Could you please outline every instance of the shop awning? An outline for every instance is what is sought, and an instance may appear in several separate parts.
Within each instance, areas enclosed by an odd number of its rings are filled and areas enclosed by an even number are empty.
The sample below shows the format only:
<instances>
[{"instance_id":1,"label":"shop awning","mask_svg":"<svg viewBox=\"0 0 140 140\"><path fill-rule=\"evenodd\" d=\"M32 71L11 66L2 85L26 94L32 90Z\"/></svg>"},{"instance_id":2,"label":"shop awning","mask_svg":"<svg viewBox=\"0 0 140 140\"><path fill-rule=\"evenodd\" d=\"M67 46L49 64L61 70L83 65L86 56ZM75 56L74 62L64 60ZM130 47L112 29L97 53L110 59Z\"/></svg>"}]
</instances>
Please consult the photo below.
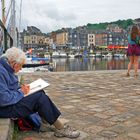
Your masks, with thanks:
<instances>
[{"instance_id":1,"label":"shop awning","mask_svg":"<svg viewBox=\"0 0 140 140\"><path fill-rule=\"evenodd\" d=\"M125 49L129 47L126 46L122 46L114 45L110 45L106 48L111 49Z\"/></svg>"},{"instance_id":2,"label":"shop awning","mask_svg":"<svg viewBox=\"0 0 140 140\"><path fill-rule=\"evenodd\" d=\"M104 48L104 49L108 47L109 46L99 46L99 48Z\"/></svg>"}]
</instances>

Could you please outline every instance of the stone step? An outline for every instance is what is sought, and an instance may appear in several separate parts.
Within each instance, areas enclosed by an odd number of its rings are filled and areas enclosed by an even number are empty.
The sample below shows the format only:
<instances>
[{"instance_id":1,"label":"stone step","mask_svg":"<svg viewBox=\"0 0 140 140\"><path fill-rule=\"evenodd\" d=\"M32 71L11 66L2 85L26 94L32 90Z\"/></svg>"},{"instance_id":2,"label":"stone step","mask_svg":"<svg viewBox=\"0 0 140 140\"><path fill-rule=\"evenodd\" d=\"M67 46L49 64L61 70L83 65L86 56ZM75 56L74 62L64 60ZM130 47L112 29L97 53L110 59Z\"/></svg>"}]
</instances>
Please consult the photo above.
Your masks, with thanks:
<instances>
[{"instance_id":1,"label":"stone step","mask_svg":"<svg viewBox=\"0 0 140 140\"><path fill-rule=\"evenodd\" d=\"M14 125L12 121L10 119L0 118L0 140L12 140L13 132L14 128L13 130L14 126L13 128Z\"/></svg>"}]
</instances>

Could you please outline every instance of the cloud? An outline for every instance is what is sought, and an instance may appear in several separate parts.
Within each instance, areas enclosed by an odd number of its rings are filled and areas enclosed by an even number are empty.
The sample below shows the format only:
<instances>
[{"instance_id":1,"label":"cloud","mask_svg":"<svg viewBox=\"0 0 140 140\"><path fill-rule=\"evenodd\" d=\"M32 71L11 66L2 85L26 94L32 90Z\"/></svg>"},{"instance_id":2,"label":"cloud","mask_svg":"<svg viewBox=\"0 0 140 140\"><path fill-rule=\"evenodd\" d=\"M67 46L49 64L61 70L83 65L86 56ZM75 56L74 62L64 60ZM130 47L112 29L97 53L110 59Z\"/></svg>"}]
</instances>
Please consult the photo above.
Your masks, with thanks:
<instances>
[{"instance_id":1,"label":"cloud","mask_svg":"<svg viewBox=\"0 0 140 140\"><path fill-rule=\"evenodd\" d=\"M23 0L22 7L22 23L21 27L27 28L25 27L28 26L35 26L42 30L42 31L47 33L48 32L59 29L65 27L75 27L85 25L88 23L93 23L108 22L117 20L121 19L125 19L132 18L132 19L139 18L139 7L140 1L138 0L87 0ZM19 14L19 8L20 0L16 0L16 8L17 12L15 13Z\"/></svg>"}]
</instances>

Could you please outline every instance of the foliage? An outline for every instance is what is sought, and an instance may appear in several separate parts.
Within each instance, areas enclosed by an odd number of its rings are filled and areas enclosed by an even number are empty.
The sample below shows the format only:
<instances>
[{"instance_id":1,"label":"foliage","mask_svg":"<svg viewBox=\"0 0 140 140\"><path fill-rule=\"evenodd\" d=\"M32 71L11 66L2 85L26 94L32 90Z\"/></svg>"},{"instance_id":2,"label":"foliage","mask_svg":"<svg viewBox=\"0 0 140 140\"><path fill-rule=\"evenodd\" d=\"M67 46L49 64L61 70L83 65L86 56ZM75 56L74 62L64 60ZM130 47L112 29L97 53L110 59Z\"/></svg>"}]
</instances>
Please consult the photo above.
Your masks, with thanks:
<instances>
[{"instance_id":1,"label":"foliage","mask_svg":"<svg viewBox=\"0 0 140 140\"><path fill-rule=\"evenodd\" d=\"M17 125L14 125L14 129L13 138L11 139L16 140L18 138L19 130Z\"/></svg>"},{"instance_id":2,"label":"foliage","mask_svg":"<svg viewBox=\"0 0 140 140\"><path fill-rule=\"evenodd\" d=\"M24 80L23 75L20 75L19 77L19 81L20 85L24 84Z\"/></svg>"},{"instance_id":3,"label":"foliage","mask_svg":"<svg viewBox=\"0 0 140 140\"><path fill-rule=\"evenodd\" d=\"M112 24L116 24L120 27L124 29L127 29L127 27L134 24L132 19L129 19L125 20L120 20L112 22L107 22L96 24L94 24L88 23L87 26L88 29L99 30L105 30L108 25Z\"/></svg>"}]
</instances>

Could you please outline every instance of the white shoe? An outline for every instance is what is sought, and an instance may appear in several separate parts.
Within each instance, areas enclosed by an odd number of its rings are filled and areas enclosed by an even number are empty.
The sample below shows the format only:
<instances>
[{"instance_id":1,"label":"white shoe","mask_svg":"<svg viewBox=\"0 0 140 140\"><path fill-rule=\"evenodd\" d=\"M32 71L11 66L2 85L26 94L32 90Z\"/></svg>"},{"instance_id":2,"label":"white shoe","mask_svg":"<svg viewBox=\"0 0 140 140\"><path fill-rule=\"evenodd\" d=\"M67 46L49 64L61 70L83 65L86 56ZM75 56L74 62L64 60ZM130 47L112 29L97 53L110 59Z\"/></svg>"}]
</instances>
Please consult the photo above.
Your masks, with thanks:
<instances>
[{"instance_id":1,"label":"white shoe","mask_svg":"<svg viewBox=\"0 0 140 140\"><path fill-rule=\"evenodd\" d=\"M55 134L54 132L54 136L59 137L64 137L71 138L75 138L79 137L80 133L79 131L72 129L69 125L65 125L64 128L59 130L60 129L56 129Z\"/></svg>"}]
</instances>

